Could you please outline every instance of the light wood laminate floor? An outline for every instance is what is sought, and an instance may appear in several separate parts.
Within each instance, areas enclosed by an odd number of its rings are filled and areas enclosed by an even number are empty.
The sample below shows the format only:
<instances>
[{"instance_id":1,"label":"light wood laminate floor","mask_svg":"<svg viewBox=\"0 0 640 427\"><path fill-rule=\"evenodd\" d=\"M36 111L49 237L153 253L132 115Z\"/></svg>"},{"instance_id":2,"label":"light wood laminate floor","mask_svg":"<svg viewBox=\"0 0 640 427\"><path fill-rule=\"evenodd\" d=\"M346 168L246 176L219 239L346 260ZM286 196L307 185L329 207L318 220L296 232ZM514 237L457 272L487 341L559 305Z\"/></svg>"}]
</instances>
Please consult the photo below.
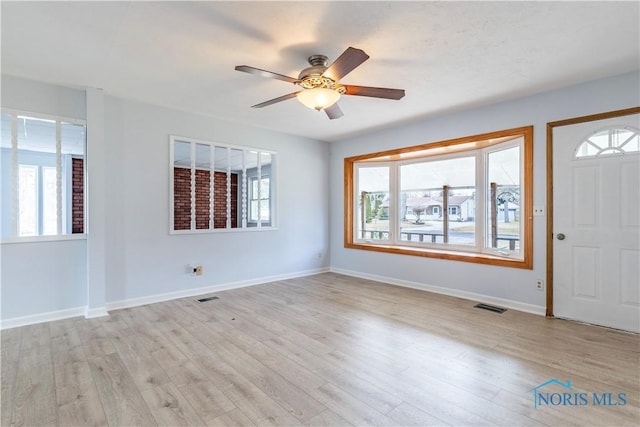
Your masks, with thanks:
<instances>
[{"instance_id":1,"label":"light wood laminate floor","mask_svg":"<svg viewBox=\"0 0 640 427\"><path fill-rule=\"evenodd\" d=\"M132 425L212 425L462 425L639 425L639 336L510 310L502 314L475 309L470 301L328 273L212 294L220 299L199 303L195 297L110 312L110 317L92 319L76 318L2 331L2 426L17 425ZM534 404L533 388L551 379L570 383L569 405ZM568 390L555 383L538 390L561 399ZM602 405L622 402L618 393L624 393L625 405ZM598 393L599 406L592 403L593 392Z\"/></svg>"}]
</instances>

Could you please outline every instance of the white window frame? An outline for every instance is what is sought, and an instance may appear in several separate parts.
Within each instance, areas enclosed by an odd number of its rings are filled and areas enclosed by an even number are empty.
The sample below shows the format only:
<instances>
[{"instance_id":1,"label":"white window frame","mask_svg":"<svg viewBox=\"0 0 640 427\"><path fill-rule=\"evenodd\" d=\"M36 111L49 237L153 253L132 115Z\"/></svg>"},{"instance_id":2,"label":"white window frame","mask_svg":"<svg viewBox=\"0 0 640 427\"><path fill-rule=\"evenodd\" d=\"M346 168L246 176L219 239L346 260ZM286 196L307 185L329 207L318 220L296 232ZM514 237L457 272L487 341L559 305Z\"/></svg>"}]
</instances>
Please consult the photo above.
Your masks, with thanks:
<instances>
[{"instance_id":1,"label":"white window frame","mask_svg":"<svg viewBox=\"0 0 640 427\"><path fill-rule=\"evenodd\" d=\"M42 206L40 194L41 194L41 187L40 182L42 173L41 166L29 164L18 164L18 208L16 230L17 228L16 237L33 237L41 235L41 206ZM22 234L23 220L22 210L26 208L22 205L22 191L26 191L25 185L22 181L22 171L27 169L33 171L33 188L30 189L33 194L33 206L29 209L29 213L33 215L33 227L34 231L33 234Z\"/></svg>"},{"instance_id":2,"label":"white window frame","mask_svg":"<svg viewBox=\"0 0 640 427\"><path fill-rule=\"evenodd\" d=\"M270 223L271 215L271 210L269 210L269 218L262 220L261 215L261 211L264 201L271 205L270 197L262 197L261 191L262 187L261 182L265 180L269 180L269 186L271 186L271 175L261 175L261 177L249 177L249 192L247 207L248 212L247 221L251 223L256 223L265 221ZM258 206L255 210L257 211L257 218L253 217L254 210L252 207L254 201L256 201ZM254 197L253 185L255 181L257 184L257 196Z\"/></svg>"},{"instance_id":3,"label":"white window frame","mask_svg":"<svg viewBox=\"0 0 640 427\"><path fill-rule=\"evenodd\" d=\"M371 244L389 244L389 242L393 241L393 235L399 232L391 226L395 221L397 214L395 208L395 204L390 201L389 210L389 222L390 226L387 233L387 239L369 239L358 237L358 225L361 221L357 207L360 201L360 195L359 191L354 191L354 197L353 224L354 240ZM394 163L383 162L378 163L367 163L359 164L354 167L354 172L353 181L356 189L360 188L358 171L362 168L376 168L385 167L389 168L389 193L391 197L396 181L397 174ZM366 210L366 206L362 206L362 210Z\"/></svg>"},{"instance_id":4,"label":"white window frame","mask_svg":"<svg viewBox=\"0 0 640 427\"><path fill-rule=\"evenodd\" d=\"M354 206L358 206L359 201L359 170L363 168L382 167L388 167L390 176L389 232L387 238L373 239L362 238L358 234L358 228L354 227L354 242L375 245L386 245L429 248L439 250L453 250L461 252L480 253L521 260L524 256L523 251L506 253L498 248L488 248L486 242L487 238L486 221L488 214L488 206L485 195L489 186L488 175L488 157L490 153L502 151L515 147L519 147L521 152L519 168L521 197L524 197L525 190L523 182L524 160L522 155L524 140L513 142L507 142L484 148L473 150L462 151L458 153L436 156L419 157L408 161L402 161L378 163L363 162L354 164L354 175L353 179L355 184L354 201ZM427 163L460 158L474 158L476 166L475 181L475 189L476 195L474 245L460 245L439 242L433 243L425 239L420 242L401 240L401 224L398 217L401 195L401 167L407 165L418 163ZM447 215L456 215L460 212L458 206L449 206ZM522 227L523 221L520 220L519 239L524 241L524 236ZM354 224L359 224L358 211L354 209ZM452 213L453 208L456 212Z\"/></svg>"},{"instance_id":5,"label":"white window frame","mask_svg":"<svg viewBox=\"0 0 640 427\"><path fill-rule=\"evenodd\" d=\"M169 134L169 222L168 226L170 235L213 233L238 232L248 232L277 230L277 152L260 148L222 143ZM210 165L215 165L214 151L216 147L227 149L228 154L233 150L243 151L243 159L242 176L238 176L238 212L240 217L237 221L237 227L231 227L231 193L230 165L227 165L227 180L226 197L227 201L226 212L226 228L214 228L214 174L210 173L210 195L209 228L197 230L195 220L195 148L196 144L206 145L210 147ZM174 199L175 192L174 183L175 151L174 147L177 142L185 142L191 144L191 207L192 217L190 229L175 230ZM261 154L270 155L269 171L268 176L270 180L270 216L269 221L251 221L249 217L249 189L247 188L250 184L246 166L247 154L255 154L258 160L257 173L256 179L262 179ZM210 167L210 172L215 172L214 168ZM258 205L259 210L261 201L259 198Z\"/></svg>"},{"instance_id":6,"label":"white window frame","mask_svg":"<svg viewBox=\"0 0 640 427\"><path fill-rule=\"evenodd\" d=\"M581 140L574 150L574 160L585 160L600 157L604 157L624 155L637 155L640 151L637 149L629 149L624 147L633 139L637 138L640 133L640 130L631 126L609 126L597 130ZM628 131L632 134L624 143L619 146L614 146L612 143L612 133L618 130L624 130ZM604 133L607 134L608 143L607 147L601 147L590 140L593 137ZM587 144L598 150L595 154L579 154Z\"/></svg>"},{"instance_id":7,"label":"white window frame","mask_svg":"<svg viewBox=\"0 0 640 427\"><path fill-rule=\"evenodd\" d=\"M12 171L11 184L11 234L1 236L0 244L6 244L74 240L85 240L87 235L87 169L85 160L83 171L84 183L83 190L83 214L84 222L83 233L72 233L72 229L67 220L71 217L70 211L71 207L65 195L72 193L70 188L65 190L64 186L68 186L71 180L63 180L62 171L63 167L62 148L62 134L61 129L62 123L85 126L85 139L83 143L83 159L86 159L86 120L55 115L45 114L10 108L2 108L1 112L10 116L11 124L11 167ZM47 235L20 236L18 226L18 168L20 164L36 166L38 171L37 190L37 209L36 218L38 233L42 232L42 172L43 166L29 163L19 163L18 152L17 120L23 118L55 122L56 172L56 233ZM8 212L3 211L3 216Z\"/></svg>"}]
</instances>

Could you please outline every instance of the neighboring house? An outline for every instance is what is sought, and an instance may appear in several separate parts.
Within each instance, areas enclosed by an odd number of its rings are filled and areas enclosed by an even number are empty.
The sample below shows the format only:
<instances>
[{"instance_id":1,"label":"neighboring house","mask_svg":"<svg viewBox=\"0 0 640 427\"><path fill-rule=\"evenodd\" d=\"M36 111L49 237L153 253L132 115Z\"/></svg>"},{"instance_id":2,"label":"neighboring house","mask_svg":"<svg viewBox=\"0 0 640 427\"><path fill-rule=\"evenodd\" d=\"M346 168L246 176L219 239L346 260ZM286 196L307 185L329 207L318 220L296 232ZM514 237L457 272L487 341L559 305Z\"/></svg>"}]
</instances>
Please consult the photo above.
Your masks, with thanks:
<instances>
[{"instance_id":1,"label":"neighboring house","mask_svg":"<svg viewBox=\"0 0 640 427\"><path fill-rule=\"evenodd\" d=\"M428 197L417 197L406 199L406 219L418 223L428 220L442 220L443 210L443 197L434 198ZM475 219L475 202L472 196L449 196L448 207L449 220L456 221L467 221Z\"/></svg>"}]
</instances>

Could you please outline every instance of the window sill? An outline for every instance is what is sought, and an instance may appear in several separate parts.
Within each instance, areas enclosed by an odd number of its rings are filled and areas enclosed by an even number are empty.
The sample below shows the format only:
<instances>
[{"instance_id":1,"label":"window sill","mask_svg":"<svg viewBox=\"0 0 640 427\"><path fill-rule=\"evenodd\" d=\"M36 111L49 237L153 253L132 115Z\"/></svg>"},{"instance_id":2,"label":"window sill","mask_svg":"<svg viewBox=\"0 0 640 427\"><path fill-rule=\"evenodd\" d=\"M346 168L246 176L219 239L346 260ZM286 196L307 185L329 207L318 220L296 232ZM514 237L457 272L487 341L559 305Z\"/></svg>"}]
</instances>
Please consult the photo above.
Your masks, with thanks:
<instances>
[{"instance_id":1,"label":"window sill","mask_svg":"<svg viewBox=\"0 0 640 427\"><path fill-rule=\"evenodd\" d=\"M264 226L262 227L231 228L204 229L188 230L170 230L169 233L171 235L182 235L205 234L230 233L238 233L268 231L277 231L279 227L268 227Z\"/></svg>"},{"instance_id":2,"label":"window sill","mask_svg":"<svg viewBox=\"0 0 640 427\"><path fill-rule=\"evenodd\" d=\"M533 269L533 264L532 259L519 259L496 256L488 254L466 252L446 250L440 250L429 248L421 248L406 246L358 243L345 243L344 247L347 248L397 254L432 258L455 261L467 262L497 266L526 269Z\"/></svg>"},{"instance_id":3,"label":"window sill","mask_svg":"<svg viewBox=\"0 0 640 427\"><path fill-rule=\"evenodd\" d=\"M0 242L1 245L10 244L33 243L39 243L60 241L83 240L87 240L87 234L81 234L62 235L33 236L23 237L12 237L2 238Z\"/></svg>"}]
</instances>

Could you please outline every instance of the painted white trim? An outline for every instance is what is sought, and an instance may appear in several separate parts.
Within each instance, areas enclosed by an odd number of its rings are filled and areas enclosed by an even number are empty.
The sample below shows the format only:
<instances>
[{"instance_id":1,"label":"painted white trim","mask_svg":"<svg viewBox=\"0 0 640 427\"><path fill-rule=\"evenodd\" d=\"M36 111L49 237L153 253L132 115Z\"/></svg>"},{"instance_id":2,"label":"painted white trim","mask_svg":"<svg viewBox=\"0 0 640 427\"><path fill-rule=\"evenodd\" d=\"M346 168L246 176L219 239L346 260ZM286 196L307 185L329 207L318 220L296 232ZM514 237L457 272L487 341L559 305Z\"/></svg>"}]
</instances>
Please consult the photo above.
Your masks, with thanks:
<instances>
[{"instance_id":1,"label":"painted white trim","mask_svg":"<svg viewBox=\"0 0 640 427\"><path fill-rule=\"evenodd\" d=\"M43 120L56 121L60 121L66 123L81 125L86 125L86 120L82 119L56 115L31 111L22 110L9 107L2 107L2 111L6 113L14 114L17 116Z\"/></svg>"},{"instance_id":2,"label":"painted white trim","mask_svg":"<svg viewBox=\"0 0 640 427\"><path fill-rule=\"evenodd\" d=\"M263 284L271 282L296 278L331 272L361 278L392 285L416 289L500 306L511 309L543 316L546 308L510 300L414 282L395 279L390 277L367 274L354 271L331 267L315 269L280 275L269 276L242 281L232 282L197 288L118 301L107 303L105 307L89 309L85 307L80 307L8 319L0 321L0 330L75 317L82 316L89 318L108 316L108 311L133 307L211 293Z\"/></svg>"},{"instance_id":3,"label":"painted white trim","mask_svg":"<svg viewBox=\"0 0 640 427\"><path fill-rule=\"evenodd\" d=\"M109 316L109 314L106 308L107 307L102 307L90 308L86 307L85 310L84 315L87 319L100 317Z\"/></svg>"},{"instance_id":4,"label":"painted white trim","mask_svg":"<svg viewBox=\"0 0 640 427\"><path fill-rule=\"evenodd\" d=\"M11 177L12 205L11 209L12 215L11 231L13 236L18 236L18 216L19 198L18 189L19 185L18 178L18 172L19 168L18 163L17 114L11 114L11 151L12 155L11 160Z\"/></svg>"},{"instance_id":5,"label":"painted white trim","mask_svg":"<svg viewBox=\"0 0 640 427\"><path fill-rule=\"evenodd\" d=\"M105 95L102 89L87 87L85 93L87 122L86 135L86 146L84 171L85 175L85 211L84 226L87 233L86 254L86 303L88 316L93 316L93 309L104 310L106 302L107 214L106 215L108 199L107 195L107 157L108 143L105 138Z\"/></svg>"},{"instance_id":6,"label":"painted white trim","mask_svg":"<svg viewBox=\"0 0 640 427\"><path fill-rule=\"evenodd\" d=\"M260 227L256 226L255 227L237 228L225 228L205 229L183 230L170 230L168 234L173 235L203 234L228 233L232 232L235 233L253 232L268 231L277 231L280 229L277 227L272 227L264 226ZM253 222L250 221L250 223L256 223L255 221Z\"/></svg>"},{"instance_id":7,"label":"painted white trim","mask_svg":"<svg viewBox=\"0 0 640 427\"><path fill-rule=\"evenodd\" d=\"M0 322L0 328L1 330L24 326L47 322L65 319L68 318L82 316L85 314L86 307L79 307L56 311L24 316L2 320Z\"/></svg>"},{"instance_id":8,"label":"painted white trim","mask_svg":"<svg viewBox=\"0 0 640 427\"><path fill-rule=\"evenodd\" d=\"M38 243L58 241L85 240L87 239L87 235L78 233L78 234L49 235L41 236L34 236L12 237L7 237L0 240L0 244L4 245L7 244L32 243Z\"/></svg>"},{"instance_id":9,"label":"painted white trim","mask_svg":"<svg viewBox=\"0 0 640 427\"><path fill-rule=\"evenodd\" d=\"M181 298L245 287L283 280L314 275L328 272L331 270L327 267L279 275L269 276L242 281L219 284L207 287L195 288L187 290L130 299L108 303L107 302L106 307L89 308L85 306L56 311L0 320L0 330L8 329L18 327L82 316L86 318L93 318L107 316L109 315L108 311L139 306Z\"/></svg>"},{"instance_id":10,"label":"painted white trim","mask_svg":"<svg viewBox=\"0 0 640 427\"><path fill-rule=\"evenodd\" d=\"M230 144L225 142L204 140L185 136L170 134L169 137L171 142L175 141L179 141L195 143L213 146L225 147L235 149L242 150L246 149L270 154L277 154L276 151L269 150L252 146L246 146Z\"/></svg>"},{"instance_id":11,"label":"painted white trim","mask_svg":"<svg viewBox=\"0 0 640 427\"><path fill-rule=\"evenodd\" d=\"M119 301L109 302L106 307L108 311L139 306L182 298L189 297L227 290L240 288L263 284L271 282L314 275L329 272L329 267L315 269L280 275L269 276L241 281L225 283L204 287L195 288L184 290L129 299Z\"/></svg>"},{"instance_id":12,"label":"painted white trim","mask_svg":"<svg viewBox=\"0 0 640 427\"><path fill-rule=\"evenodd\" d=\"M276 222L278 205L277 196L277 182L276 178L277 172L277 152L253 147L228 144L221 144L209 141L174 135L169 135L170 157L169 190L169 234L193 234L227 232L242 232L265 228L269 230L277 230ZM258 179L260 179L262 156L268 155L270 159L269 166L270 170L271 188L269 200L270 204L270 212L269 225L264 226L261 220L255 221L256 227L248 227L245 214L247 210L246 203L246 178L247 152L255 152L257 160L256 166ZM175 157L176 143L189 143L190 157L190 193L191 215L190 228L186 230L174 230L174 215L175 193L174 178L176 165ZM208 170L210 174L210 208L209 229L196 229L195 188L195 170ZM231 181L232 171L231 158L232 150L244 153L242 157L242 189L241 208L242 214L240 226L235 228L231 227L232 218L231 213ZM215 172L221 172L226 174L225 192L226 224L225 228L215 228L213 214L215 203L213 196L214 188ZM196 151L196 145L205 145L210 147L210 164L209 168L197 166ZM226 154L219 157L222 158L226 155L226 168L215 169L216 148L224 149ZM257 204L260 211L260 197ZM183 164L181 167L186 168Z\"/></svg>"},{"instance_id":13,"label":"painted white trim","mask_svg":"<svg viewBox=\"0 0 640 427\"><path fill-rule=\"evenodd\" d=\"M545 307L484 295L470 292L447 288L409 281L401 280L389 277L374 275L338 268L331 267L330 271L336 273L359 278L366 279L387 284L421 290L465 299L499 306L515 310L543 316L545 316Z\"/></svg>"}]
</instances>

